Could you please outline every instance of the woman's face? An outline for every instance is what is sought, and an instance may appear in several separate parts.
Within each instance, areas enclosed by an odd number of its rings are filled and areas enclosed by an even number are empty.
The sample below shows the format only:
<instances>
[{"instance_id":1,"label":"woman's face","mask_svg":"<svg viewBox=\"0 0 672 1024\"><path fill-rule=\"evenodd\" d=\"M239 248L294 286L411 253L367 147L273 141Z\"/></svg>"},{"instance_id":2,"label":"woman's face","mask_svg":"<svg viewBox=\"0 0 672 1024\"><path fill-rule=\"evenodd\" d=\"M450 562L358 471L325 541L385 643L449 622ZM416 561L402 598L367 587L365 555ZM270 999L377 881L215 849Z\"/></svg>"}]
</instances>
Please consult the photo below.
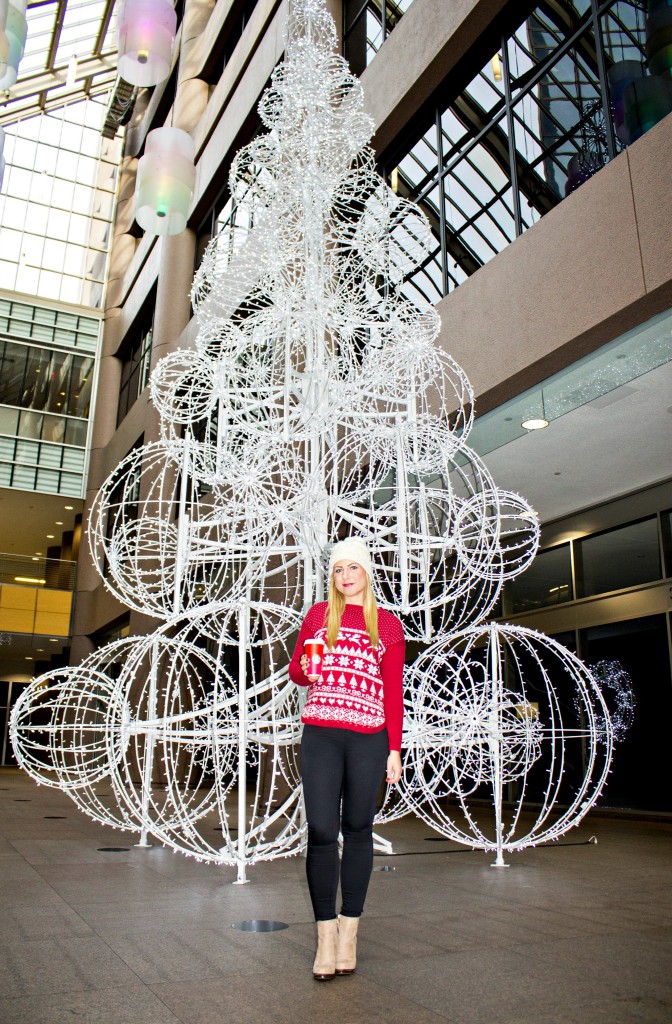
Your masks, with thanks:
<instances>
[{"instance_id":1,"label":"woman's face","mask_svg":"<svg viewBox=\"0 0 672 1024\"><path fill-rule=\"evenodd\" d=\"M367 582L367 575L365 569L357 563L349 560L340 560L334 564L333 569L334 583L337 591L345 596L346 603L362 604Z\"/></svg>"}]
</instances>

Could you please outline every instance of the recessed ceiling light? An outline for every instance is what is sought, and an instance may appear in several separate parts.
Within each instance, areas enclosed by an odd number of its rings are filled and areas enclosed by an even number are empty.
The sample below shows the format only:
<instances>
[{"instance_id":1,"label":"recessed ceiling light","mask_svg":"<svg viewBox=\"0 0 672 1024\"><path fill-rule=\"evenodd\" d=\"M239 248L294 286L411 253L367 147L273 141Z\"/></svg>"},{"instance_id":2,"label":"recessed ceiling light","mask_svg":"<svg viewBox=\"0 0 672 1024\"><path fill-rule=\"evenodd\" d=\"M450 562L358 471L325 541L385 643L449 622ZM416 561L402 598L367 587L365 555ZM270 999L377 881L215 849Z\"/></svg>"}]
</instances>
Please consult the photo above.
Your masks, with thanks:
<instances>
[{"instance_id":1,"label":"recessed ceiling light","mask_svg":"<svg viewBox=\"0 0 672 1024\"><path fill-rule=\"evenodd\" d=\"M54 539L55 537L56 536L52 534L48 534L46 535L47 539Z\"/></svg>"},{"instance_id":2,"label":"recessed ceiling light","mask_svg":"<svg viewBox=\"0 0 672 1024\"><path fill-rule=\"evenodd\" d=\"M36 554L37 556L41 556L43 553L40 551L36 551Z\"/></svg>"},{"instance_id":3,"label":"recessed ceiling light","mask_svg":"<svg viewBox=\"0 0 672 1024\"><path fill-rule=\"evenodd\" d=\"M49 638L49 642L53 642L55 643L59 642L57 638Z\"/></svg>"},{"instance_id":4,"label":"recessed ceiling light","mask_svg":"<svg viewBox=\"0 0 672 1024\"><path fill-rule=\"evenodd\" d=\"M55 525L64 525L63 521L55 521Z\"/></svg>"},{"instance_id":5,"label":"recessed ceiling light","mask_svg":"<svg viewBox=\"0 0 672 1024\"><path fill-rule=\"evenodd\" d=\"M29 660L31 661L33 660L32 656L25 656L25 660Z\"/></svg>"},{"instance_id":6,"label":"recessed ceiling light","mask_svg":"<svg viewBox=\"0 0 672 1024\"><path fill-rule=\"evenodd\" d=\"M74 508L74 506L68 505L63 507L67 510L73 510Z\"/></svg>"},{"instance_id":7,"label":"recessed ceiling light","mask_svg":"<svg viewBox=\"0 0 672 1024\"><path fill-rule=\"evenodd\" d=\"M548 421L543 418L532 418L521 422L521 426L525 429L530 430L537 430L545 428L549 425Z\"/></svg>"}]
</instances>

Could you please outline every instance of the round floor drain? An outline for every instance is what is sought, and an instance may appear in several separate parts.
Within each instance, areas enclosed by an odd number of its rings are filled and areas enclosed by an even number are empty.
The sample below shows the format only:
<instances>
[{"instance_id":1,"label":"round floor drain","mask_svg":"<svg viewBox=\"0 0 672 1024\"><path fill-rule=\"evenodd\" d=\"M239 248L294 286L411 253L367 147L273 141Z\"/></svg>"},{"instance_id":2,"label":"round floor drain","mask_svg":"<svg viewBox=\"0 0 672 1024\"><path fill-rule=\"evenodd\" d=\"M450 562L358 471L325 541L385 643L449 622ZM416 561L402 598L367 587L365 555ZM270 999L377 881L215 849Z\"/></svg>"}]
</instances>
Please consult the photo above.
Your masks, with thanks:
<instances>
[{"instance_id":1,"label":"round floor drain","mask_svg":"<svg viewBox=\"0 0 672 1024\"><path fill-rule=\"evenodd\" d=\"M106 847L104 848L98 848L98 852L115 852L113 853L122 852L130 852L130 848L112 847Z\"/></svg>"},{"instance_id":2,"label":"round floor drain","mask_svg":"<svg viewBox=\"0 0 672 1024\"><path fill-rule=\"evenodd\" d=\"M44 818L48 820L65 820L67 816L53 815L45 815Z\"/></svg>"},{"instance_id":3,"label":"round floor drain","mask_svg":"<svg viewBox=\"0 0 672 1024\"><path fill-rule=\"evenodd\" d=\"M33 802L29 799L25 798L16 798L15 797L14 802Z\"/></svg>"},{"instance_id":4,"label":"round floor drain","mask_svg":"<svg viewBox=\"0 0 672 1024\"><path fill-rule=\"evenodd\" d=\"M254 920L247 920L233 924L231 927L242 931L259 932L271 932L289 928L287 924L282 922L270 920Z\"/></svg>"},{"instance_id":5,"label":"round floor drain","mask_svg":"<svg viewBox=\"0 0 672 1024\"><path fill-rule=\"evenodd\" d=\"M442 837L425 837L423 841L432 842L448 842L452 841L448 838Z\"/></svg>"},{"instance_id":6,"label":"round floor drain","mask_svg":"<svg viewBox=\"0 0 672 1024\"><path fill-rule=\"evenodd\" d=\"M382 865L384 866L375 867L373 870L383 872L391 872L396 870L396 867L391 865Z\"/></svg>"}]
</instances>

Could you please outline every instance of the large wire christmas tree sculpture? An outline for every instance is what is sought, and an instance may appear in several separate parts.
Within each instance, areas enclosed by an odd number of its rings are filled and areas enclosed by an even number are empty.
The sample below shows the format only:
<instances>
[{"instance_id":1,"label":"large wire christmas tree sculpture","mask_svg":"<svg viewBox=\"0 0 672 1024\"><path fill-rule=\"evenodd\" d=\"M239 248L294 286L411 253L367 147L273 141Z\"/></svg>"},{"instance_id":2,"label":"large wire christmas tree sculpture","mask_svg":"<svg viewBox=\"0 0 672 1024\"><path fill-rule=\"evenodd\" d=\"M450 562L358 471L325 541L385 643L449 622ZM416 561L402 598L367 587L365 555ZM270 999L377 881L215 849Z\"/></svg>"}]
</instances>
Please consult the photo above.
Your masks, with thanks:
<instances>
[{"instance_id":1,"label":"large wire christmas tree sculpture","mask_svg":"<svg viewBox=\"0 0 672 1024\"><path fill-rule=\"evenodd\" d=\"M404 779L379 816L382 822L413 810L445 836L498 854L556 837L579 820L601 792L611 757L611 726L599 689L585 667L559 644L528 629L482 624L496 604L504 582L527 569L539 544L538 518L524 498L498 488L467 441L473 418L473 393L463 370L435 344L441 322L434 308L406 298L404 281L430 250L431 230L420 209L396 195L376 172L360 83L335 51L337 34L321 0L294 0L288 24L286 55L258 107L266 132L238 153L230 173L233 220L210 244L195 278L192 297L199 328L195 348L170 354L157 365L151 379L151 396L161 415L161 440L132 451L102 487L89 514L89 538L94 560L109 589L126 605L163 621L151 635L110 642L77 667L46 673L29 686L13 711L12 737L18 761L36 780L63 788L83 810L102 822L136 831L204 861L235 865L242 883L248 864L298 852L304 839L296 749L300 734L299 695L286 672L302 609L323 597L327 546L340 535L359 534L373 549L378 602L403 616L408 637L427 647L408 671Z\"/></svg>"}]
</instances>

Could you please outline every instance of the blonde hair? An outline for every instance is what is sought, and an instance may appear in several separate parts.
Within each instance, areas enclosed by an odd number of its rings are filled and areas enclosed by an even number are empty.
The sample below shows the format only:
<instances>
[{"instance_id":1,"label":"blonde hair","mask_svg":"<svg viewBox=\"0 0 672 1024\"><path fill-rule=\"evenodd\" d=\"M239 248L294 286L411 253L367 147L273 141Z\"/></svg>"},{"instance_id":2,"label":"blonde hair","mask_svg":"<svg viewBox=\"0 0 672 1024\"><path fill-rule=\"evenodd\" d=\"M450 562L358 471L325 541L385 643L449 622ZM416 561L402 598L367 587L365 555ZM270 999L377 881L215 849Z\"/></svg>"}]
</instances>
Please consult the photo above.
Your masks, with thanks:
<instances>
[{"instance_id":1,"label":"blonde hair","mask_svg":"<svg viewBox=\"0 0 672 1024\"><path fill-rule=\"evenodd\" d=\"M346 604L345 596L336 589L333 571L331 572L329 583L328 604L325 619L327 648L331 649L335 647L343 613ZM363 611L365 623L372 647L376 648L379 643L377 603L367 573L363 604Z\"/></svg>"}]
</instances>

